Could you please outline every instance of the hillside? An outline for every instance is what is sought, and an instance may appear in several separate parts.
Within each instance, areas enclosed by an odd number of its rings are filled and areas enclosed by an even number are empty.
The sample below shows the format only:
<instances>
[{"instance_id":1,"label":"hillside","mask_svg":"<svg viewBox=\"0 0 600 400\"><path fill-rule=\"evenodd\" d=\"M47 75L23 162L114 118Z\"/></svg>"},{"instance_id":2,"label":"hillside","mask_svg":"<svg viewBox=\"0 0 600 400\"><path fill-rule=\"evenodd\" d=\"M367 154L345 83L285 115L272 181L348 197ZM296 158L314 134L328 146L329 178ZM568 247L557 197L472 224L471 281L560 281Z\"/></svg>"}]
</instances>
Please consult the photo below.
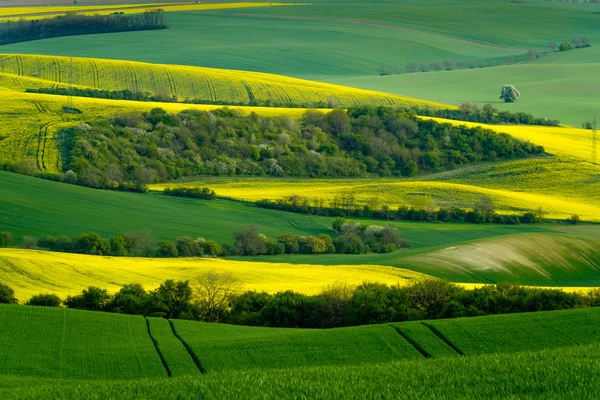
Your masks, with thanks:
<instances>
[{"instance_id":1,"label":"hillside","mask_svg":"<svg viewBox=\"0 0 600 400\"><path fill-rule=\"evenodd\" d=\"M62 298L79 293L83 289L90 286L102 287L113 293L119 290L124 284L139 283L149 290L154 289L166 280L173 279L194 281L201 274L211 271L222 273L230 273L242 282L245 290L265 291L271 293L288 290L309 294L318 294L325 286L341 281L357 286L364 281L380 282L390 285L398 283L403 284L424 278L425 275L409 270L375 265L347 265L323 266L262 262L249 262L218 259L168 259L109 257L94 256L15 249L0 249L0 281L12 287L18 299L25 301L35 294L51 292Z\"/></svg>"},{"instance_id":2,"label":"hillside","mask_svg":"<svg viewBox=\"0 0 600 400\"><path fill-rule=\"evenodd\" d=\"M337 197L354 197L356 204L380 207L386 205L393 209L400 206L413 207L429 206L427 202L431 200L436 207L451 207L472 208L483 195L489 197L498 211L504 213L532 211L542 207L546 213L546 217L564 219L576 214L588 221L600 221L600 208L595 205L600 199L600 182L596 179L600 172L600 168L588 162L566 157L542 157L515 161L488 163L460 168L454 170L420 176L408 179L315 179L311 180L266 178L207 177L176 183L152 184L149 189L156 191L176 187L208 187L223 197L253 202L265 199L277 200L296 195L310 200L321 199L329 203ZM552 146L552 138L540 135L534 139L546 142L563 154L567 154L569 147ZM521 127L513 132L525 138L529 127ZM586 153L575 150L579 155Z\"/></svg>"},{"instance_id":3,"label":"hillside","mask_svg":"<svg viewBox=\"0 0 600 400\"><path fill-rule=\"evenodd\" d=\"M470 398L523 397L523 392L536 393L543 391L545 399L563 399L566 387L571 395L578 398L593 398L600 387L600 382L596 370L597 358L600 354L596 344L513 354L496 354L464 358L446 358L424 362L420 360L399 361L383 364L364 364L360 366L332 366L304 367L278 370L275 375L272 370L247 370L208 374L199 379L193 376L168 379L121 381L46 380L37 378L0 377L0 396L18 399L37 399L74 398L86 399L119 397L167 400L184 395L236 400L242 397L248 399L264 399L265 395L275 398L287 397L291 393L314 398L342 398L350 396L360 397L367 393L388 398L396 397L401 393L403 398L413 400L439 397ZM465 385L456 385L457 380Z\"/></svg>"},{"instance_id":4,"label":"hillside","mask_svg":"<svg viewBox=\"0 0 600 400\"><path fill-rule=\"evenodd\" d=\"M373 90L378 90L410 96L417 95L422 98L455 105L470 101L480 104L491 103L497 108L507 111L524 111L539 116L558 119L563 123L578 127L585 121L591 121L594 115L598 113L595 100L600 87L595 76L599 66L600 51L598 46L561 53L551 53L540 59L529 63L489 68L407 74L380 77L376 76L329 79L333 83ZM522 94L518 102L513 104L502 103L498 98L502 85L507 83L514 84Z\"/></svg>"},{"instance_id":5,"label":"hillside","mask_svg":"<svg viewBox=\"0 0 600 400\"><path fill-rule=\"evenodd\" d=\"M357 0L345 1L327 0L300 7L265 7L248 10L222 10L173 13L168 14L169 29L159 32L142 32L131 34L88 36L84 42L71 38L50 39L40 43L31 42L7 47L6 52L123 59L157 63L169 63L266 72L313 79L378 75L380 65L388 65L392 74L398 66L404 72L407 62L430 63L451 59L458 63L504 64L508 55L519 61L527 60L527 49L546 50L549 41L569 40L573 36L588 36L592 42L600 38L596 29L598 5L591 3L582 4L537 2L513 3L497 0L463 2L459 6L450 0L437 0L426 4L412 1L393 2L382 0L367 3ZM513 26L523 28L516 31Z\"/></svg>"},{"instance_id":6,"label":"hillside","mask_svg":"<svg viewBox=\"0 0 600 400\"><path fill-rule=\"evenodd\" d=\"M275 6L294 5L293 3L245 2L235 2L216 4L206 4L164 3L158 2L154 3L129 4L124 4L98 5L94 6L74 3L74 5L66 6L28 7L8 7L0 10L0 20L32 20L57 16L69 13L73 13L89 15L95 14L104 15L112 14L116 12L127 14L143 12L148 9L162 8L165 12L197 11L201 11L221 9L244 8L251 8Z\"/></svg>"},{"instance_id":7,"label":"hillside","mask_svg":"<svg viewBox=\"0 0 600 400\"><path fill-rule=\"evenodd\" d=\"M565 380L577 371L578 381L586 377L597 350L598 332L593 329L600 317L597 308L434 321L423 323L416 322L325 330L305 330L244 327L173 320L169 327L166 320L74 310L1 305L0 316L9 323L0 325L0 339L12 345L0 347L0 357L4 360L0 382L0 394L10 393L25 382L27 389L21 388L19 398L29 398L41 389L45 391L44 399L51 394L70 392L65 375L70 379L83 378L89 381L75 381L81 398L88 398L93 387L105 391L120 387L126 394L140 384L122 379L146 378L144 385L162 387L153 396L163 398L172 384L155 379L168 375L175 377L191 376L179 389L184 391L198 385L210 393L220 386L219 380L226 378L230 384L243 377L252 383L264 372L271 371L271 376L303 377L341 374L353 376L353 366L361 365L361 374L385 380L393 367L396 376L420 376L419 380L407 379L402 388L417 393L422 378L437 383L436 374L448 375L447 368L452 367L454 378L464 380L476 366L478 379L501 377L505 391L512 387L511 373L530 374L543 366L545 376ZM340 380L327 389L322 378L311 383L311 391L339 391ZM478 385L466 385L464 390L475 393L485 390ZM278 391L282 383L268 386L270 391ZM442 389L435 384L424 385L434 391ZM594 379L585 379L587 389L593 386ZM362 385L376 387L375 382L360 381ZM493 358L494 374L490 374L489 365ZM30 327L33 322L36 329L21 329L26 324ZM208 373L198 380L198 370ZM387 389L398 380L392 379L386 384ZM523 341L522 332L528 332L528 339ZM579 368L572 369L575 357ZM254 387L250 392L253 397L258 388ZM547 369L550 364L563 367ZM225 392L227 399L233 393Z\"/></svg>"},{"instance_id":8,"label":"hillside","mask_svg":"<svg viewBox=\"0 0 600 400\"><path fill-rule=\"evenodd\" d=\"M62 169L58 150L54 141L54 134L61 128L74 126L85 121L93 121L128 112L148 111L158 107L170 112L179 112L190 109L208 111L223 108L223 105L202 105L175 103L160 103L73 97L70 102L66 96L60 96L0 90L0 119L10 119L11 124L0 124L0 163L19 164L23 161L25 170L42 170L54 174ZM281 115L292 118L301 117L307 110L298 108L252 107L232 106L232 108L246 115L253 112L265 116L276 116ZM80 112L65 112L64 107L69 105Z\"/></svg>"},{"instance_id":9,"label":"hillside","mask_svg":"<svg viewBox=\"0 0 600 400\"><path fill-rule=\"evenodd\" d=\"M182 100L198 100L203 102L231 104L270 101L281 106L286 106L336 103L341 106L350 106L362 104L445 107L444 105L401 96L363 90L275 75L253 72L173 65L144 63L101 59L6 54L0 56L0 72L15 75L17 80L21 77L40 79L48 82L49 86L56 84L68 84L71 76L72 84L93 89L100 89L113 91L124 90L146 93Z\"/></svg>"}]
</instances>

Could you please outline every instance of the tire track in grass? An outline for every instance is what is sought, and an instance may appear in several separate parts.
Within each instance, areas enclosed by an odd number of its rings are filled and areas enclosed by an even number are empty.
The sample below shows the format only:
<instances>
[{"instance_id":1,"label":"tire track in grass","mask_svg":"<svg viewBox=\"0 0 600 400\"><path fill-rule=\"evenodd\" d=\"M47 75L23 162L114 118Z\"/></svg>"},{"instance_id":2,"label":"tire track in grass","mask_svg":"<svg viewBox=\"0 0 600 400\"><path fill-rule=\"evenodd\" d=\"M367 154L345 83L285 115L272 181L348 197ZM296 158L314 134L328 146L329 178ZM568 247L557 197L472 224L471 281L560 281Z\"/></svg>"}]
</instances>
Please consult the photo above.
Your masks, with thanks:
<instances>
[{"instance_id":1,"label":"tire track in grass","mask_svg":"<svg viewBox=\"0 0 600 400\"><path fill-rule=\"evenodd\" d=\"M466 356L466 354L447 338L435 327L434 326L424 322L420 323L429 329L429 330L443 341L456 352L460 355L462 356Z\"/></svg>"},{"instance_id":2,"label":"tire track in grass","mask_svg":"<svg viewBox=\"0 0 600 400\"><path fill-rule=\"evenodd\" d=\"M157 353L160 359L162 364L166 371L169 378L171 378L172 374L170 369L167 364L165 359L158 345L157 341L153 336L151 332L150 322L148 318L146 316L145 319L147 327L148 334L150 337L153 343Z\"/></svg>"},{"instance_id":3,"label":"tire track in grass","mask_svg":"<svg viewBox=\"0 0 600 400\"><path fill-rule=\"evenodd\" d=\"M172 320L169 319L168 321L173 332L173 333L178 340L180 340L183 345L191 357L201 374L205 374L206 370L202 366L199 359L198 358L186 341L181 338L177 332Z\"/></svg>"},{"instance_id":4,"label":"tire track in grass","mask_svg":"<svg viewBox=\"0 0 600 400\"><path fill-rule=\"evenodd\" d=\"M430 354L415 341L411 339L401 331L398 327L391 325L390 326L394 328L399 335L410 344L426 358L432 358L432 355Z\"/></svg>"}]
</instances>

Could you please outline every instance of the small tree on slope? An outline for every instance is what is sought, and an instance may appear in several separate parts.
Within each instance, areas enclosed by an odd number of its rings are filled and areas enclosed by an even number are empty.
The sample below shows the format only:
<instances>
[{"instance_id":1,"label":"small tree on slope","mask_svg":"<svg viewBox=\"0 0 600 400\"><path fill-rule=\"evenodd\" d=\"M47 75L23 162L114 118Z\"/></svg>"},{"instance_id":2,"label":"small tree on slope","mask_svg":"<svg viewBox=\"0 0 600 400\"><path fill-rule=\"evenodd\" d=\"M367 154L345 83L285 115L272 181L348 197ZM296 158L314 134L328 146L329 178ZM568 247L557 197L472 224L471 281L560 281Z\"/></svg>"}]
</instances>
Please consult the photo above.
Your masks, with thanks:
<instances>
[{"instance_id":1,"label":"small tree on slope","mask_svg":"<svg viewBox=\"0 0 600 400\"><path fill-rule=\"evenodd\" d=\"M507 103L516 101L520 95L520 92L512 85L504 85L501 90L500 99L505 100L503 101Z\"/></svg>"}]
</instances>

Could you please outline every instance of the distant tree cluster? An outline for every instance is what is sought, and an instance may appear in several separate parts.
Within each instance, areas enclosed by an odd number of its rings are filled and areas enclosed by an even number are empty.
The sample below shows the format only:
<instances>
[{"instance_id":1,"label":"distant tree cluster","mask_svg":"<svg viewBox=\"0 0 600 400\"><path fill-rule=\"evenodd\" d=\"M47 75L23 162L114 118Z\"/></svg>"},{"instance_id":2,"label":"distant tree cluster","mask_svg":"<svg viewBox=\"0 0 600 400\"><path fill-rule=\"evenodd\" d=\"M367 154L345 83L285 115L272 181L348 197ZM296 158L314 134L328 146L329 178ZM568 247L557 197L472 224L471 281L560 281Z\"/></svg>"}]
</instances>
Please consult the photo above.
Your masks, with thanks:
<instances>
[{"instance_id":1,"label":"distant tree cluster","mask_svg":"<svg viewBox=\"0 0 600 400\"><path fill-rule=\"evenodd\" d=\"M92 16L73 13L55 17L36 20L27 20L11 21L0 23L0 45L55 37L129 31L159 29L167 28L164 19L164 13L163 9L157 9L135 14L92 15Z\"/></svg>"},{"instance_id":2,"label":"distant tree cluster","mask_svg":"<svg viewBox=\"0 0 600 400\"><path fill-rule=\"evenodd\" d=\"M460 105L458 109L442 109L420 108L414 111L419 115L424 116L433 116L441 118L472 122L491 124L515 124L547 126L559 126L561 121L541 117L537 117L529 113L521 112L500 111L491 104L486 104L480 106L472 102L465 102Z\"/></svg>"},{"instance_id":3,"label":"distant tree cluster","mask_svg":"<svg viewBox=\"0 0 600 400\"><path fill-rule=\"evenodd\" d=\"M236 110L224 109L209 112L189 110L174 115L158 108L146 113L127 114L91 124L82 123L75 127L60 131L56 137L63 149L63 181L98 188L137 190L150 183L163 182L187 176L210 175L255 175L317 177L403 176L449 169L475 162L517 158L543 153L543 148L504 134L478 127L456 126L418 118L411 112L381 107L362 107L333 111L327 114L309 110L301 120L278 117L242 116Z\"/></svg>"},{"instance_id":4,"label":"distant tree cluster","mask_svg":"<svg viewBox=\"0 0 600 400\"><path fill-rule=\"evenodd\" d=\"M556 51L557 48L560 51L566 51L574 49L585 48L591 47L588 37L577 37L573 36L570 41L565 41L557 45L557 42L550 42L548 46L551 51Z\"/></svg>"},{"instance_id":5,"label":"distant tree cluster","mask_svg":"<svg viewBox=\"0 0 600 400\"><path fill-rule=\"evenodd\" d=\"M353 286L341 281L330 285L317 295L306 295L289 290L273 294L253 291L243 291L243 284L231 274L208 271L192 281L167 280L154 290L147 292L141 284L126 284L114 296L99 287L87 287L80 294L68 297L63 301L54 294L43 294L32 297L26 304L38 306L60 306L62 302L68 308L177 319L183 319L257 326L299 328L327 328L419 320L480 316L484 315L568 309L600 306L600 289L591 290L587 293L569 293L556 289L528 288L516 285L503 284L489 285L470 290L442 280L430 279L414 282L406 286L369 283ZM12 289L0 282L0 303L17 303Z\"/></svg>"}]
</instances>

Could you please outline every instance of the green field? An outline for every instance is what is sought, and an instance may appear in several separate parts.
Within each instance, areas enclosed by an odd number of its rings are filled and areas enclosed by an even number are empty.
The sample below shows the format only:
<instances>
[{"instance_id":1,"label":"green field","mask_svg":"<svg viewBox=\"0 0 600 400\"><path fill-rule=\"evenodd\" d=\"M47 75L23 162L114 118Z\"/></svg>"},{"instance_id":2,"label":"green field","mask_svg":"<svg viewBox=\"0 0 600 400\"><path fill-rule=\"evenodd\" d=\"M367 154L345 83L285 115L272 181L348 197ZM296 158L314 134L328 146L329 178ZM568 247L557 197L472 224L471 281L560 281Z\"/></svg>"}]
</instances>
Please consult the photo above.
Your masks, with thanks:
<instances>
[{"instance_id":1,"label":"green field","mask_svg":"<svg viewBox=\"0 0 600 400\"><path fill-rule=\"evenodd\" d=\"M166 377L167 375L148 333L146 322L143 317L42 307L10 306L1 305L0 313L0 375L31 376L54 378L107 379L126 379Z\"/></svg>"},{"instance_id":2,"label":"green field","mask_svg":"<svg viewBox=\"0 0 600 400\"><path fill-rule=\"evenodd\" d=\"M579 49L563 54L556 54L542 58L539 62L489 68L407 74L388 76L379 76L330 79L332 83L373 90L378 90L426 99L459 106L462 102L475 102L481 105L491 103L500 110L513 111L525 111L535 115L559 120L563 123L578 127L585 121L592 121L594 114L600 113L596 99L600 90L600 84L596 77L599 66L600 52L598 46L587 49ZM504 103L498 98L502 84L514 84L521 93L520 101L510 104Z\"/></svg>"},{"instance_id":3,"label":"green field","mask_svg":"<svg viewBox=\"0 0 600 400\"><path fill-rule=\"evenodd\" d=\"M253 223L261 233L274 237L286 232L300 235L335 234L331 229L333 218L291 213L258 208L251 204L223 200L211 201L168 197L157 194L139 194L98 190L69 185L8 173L0 173L0 184L4 190L0 201L0 231L12 232L19 243L23 236L66 235L72 236L87 232L95 232L107 238L123 231L150 230L157 238L172 240L184 235L232 243L232 232ZM325 254L316 256L296 255L241 257L236 259L251 261L328 265L381 265L405 268L458 282L475 283L511 282L531 285L586 286L600 285L597 227L554 225L509 225L397 222L391 222L412 245L413 249L386 254L367 254L359 255ZM385 220L365 221L385 225ZM539 247L537 243L545 243L548 247Z\"/></svg>"},{"instance_id":4,"label":"green field","mask_svg":"<svg viewBox=\"0 0 600 400\"><path fill-rule=\"evenodd\" d=\"M5 345L0 348L0 398L20 399L126 397L166 399L173 395L227 398L258 398L302 395L314 398L377 394L385 397L402 394L403 398L420 398L424 396L537 398L540 390L546 398L564 398L565 388L579 398L589 398L600 389L597 371L600 337L596 327L600 318L599 308L430 321L425 324L417 322L315 331L307 330L260 328L211 324L176 320L173 332L166 320L150 319L152 336L156 338L165 364L162 364L142 317L128 316L70 310L1 305L0 310L0 337ZM186 357L181 347L187 343L207 374L200 376ZM166 380L166 370L181 372Z\"/></svg>"},{"instance_id":5,"label":"green field","mask_svg":"<svg viewBox=\"0 0 600 400\"><path fill-rule=\"evenodd\" d=\"M548 3L542 2L513 3L497 0L462 2L459 7L450 0L421 3L408 0L400 1L381 0L374 2L328 0L301 7L265 7L258 9L217 10L210 12L192 12L168 13L168 30L98 35L89 35L85 40L69 37L4 46L5 52L96 57L260 71L308 78L377 75L380 64L404 67L407 61L432 62L453 58L458 62L502 60L509 55L525 54L528 48L546 49L549 41L569 40L573 35L588 36L591 41L600 37L596 28L599 6L595 4ZM527 29L510 29L513 24Z\"/></svg>"},{"instance_id":6,"label":"green field","mask_svg":"<svg viewBox=\"0 0 600 400\"><path fill-rule=\"evenodd\" d=\"M88 399L109 398L135 398L168 400L179 397L214 398L222 399L307 398L323 399L357 397L420 399L426 398L549 399L562 400L566 398L596 398L600 389L600 376L597 369L600 347L596 344L541 351L510 354L499 354L451 359L398 361L392 363L355 366L336 366L306 367L278 370L276 374L271 370L248 370L209 374L199 379L192 377L169 379L134 381L88 381L0 378L0 396L13 399L45 399L68 398Z\"/></svg>"},{"instance_id":7,"label":"green field","mask_svg":"<svg viewBox=\"0 0 600 400\"><path fill-rule=\"evenodd\" d=\"M151 230L157 238L173 240L182 235L193 237L201 236L221 242L232 242L232 232L253 223L260 232L270 236L276 236L286 232L305 235L332 234L331 225L333 218L313 216L258 208L251 204L223 200L211 201L169 197L157 194L140 194L105 191L58 183L0 171L0 185L4 191L0 201L0 226L2 231L11 231L19 242L26 235L38 237L45 235L75 235L85 232L95 232L108 237L124 231ZM399 228L403 237L410 241L414 248L426 248L483 238L522 232L551 232L548 228L540 226L517 226L394 222L393 225ZM385 224L384 220L372 223ZM50 198L46 195L50 192L54 195Z\"/></svg>"}]
</instances>

